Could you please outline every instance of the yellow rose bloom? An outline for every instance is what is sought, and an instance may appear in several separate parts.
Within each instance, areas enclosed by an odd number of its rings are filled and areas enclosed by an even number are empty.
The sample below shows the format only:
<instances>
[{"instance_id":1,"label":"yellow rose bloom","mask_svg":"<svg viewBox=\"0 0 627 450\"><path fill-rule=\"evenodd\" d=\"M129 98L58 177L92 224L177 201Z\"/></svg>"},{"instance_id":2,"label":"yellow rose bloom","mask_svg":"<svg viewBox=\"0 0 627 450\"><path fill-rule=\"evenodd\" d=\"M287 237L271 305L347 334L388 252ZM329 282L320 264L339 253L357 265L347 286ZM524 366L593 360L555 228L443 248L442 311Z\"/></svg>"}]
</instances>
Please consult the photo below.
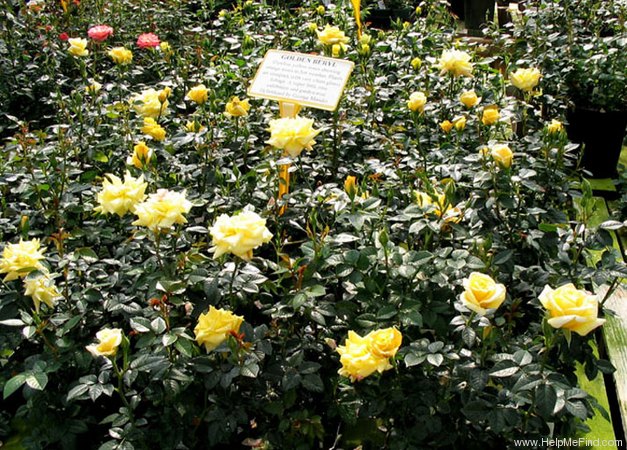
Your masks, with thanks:
<instances>
[{"instance_id":1,"label":"yellow rose bloom","mask_svg":"<svg viewBox=\"0 0 627 450\"><path fill-rule=\"evenodd\" d=\"M196 121L188 121L185 126L186 130L189 132L193 133L197 133L206 128Z\"/></svg>"},{"instance_id":2,"label":"yellow rose bloom","mask_svg":"<svg viewBox=\"0 0 627 450\"><path fill-rule=\"evenodd\" d=\"M153 154L153 150L148 147L144 141L140 141L139 143L134 146L134 150L131 156L127 157L126 164L128 165L132 165L137 168L141 169L151 161Z\"/></svg>"},{"instance_id":3,"label":"yellow rose bloom","mask_svg":"<svg viewBox=\"0 0 627 450\"><path fill-rule=\"evenodd\" d=\"M336 26L326 25L323 31L316 30L317 35L320 42L325 45L329 45L340 44L344 45L349 42L349 38Z\"/></svg>"},{"instance_id":4,"label":"yellow rose bloom","mask_svg":"<svg viewBox=\"0 0 627 450\"><path fill-rule=\"evenodd\" d=\"M382 358L390 358L395 356L402 342L402 335L398 329L391 327L393 328L379 329L371 332L363 338L368 342L368 344L370 351L374 356Z\"/></svg>"},{"instance_id":5,"label":"yellow rose bloom","mask_svg":"<svg viewBox=\"0 0 627 450\"><path fill-rule=\"evenodd\" d=\"M466 91L461 94L459 99L461 103L465 105L467 108L471 108L475 106L479 103L480 100L474 90L469 90L471 91Z\"/></svg>"},{"instance_id":6,"label":"yellow rose bloom","mask_svg":"<svg viewBox=\"0 0 627 450\"><path fill-rule=\"evenodd\" d=\"M185 224L187 221L183 214L188 213L193 205L186 198L185 191L181 193L170 191L166 189L159 189L157 192L148 196L147 200L135 206L134 214L139 217L132 224L138 226L143 226L149 228L152 232L167 231L175 224Z\"/></svg>"},{"instance_id":7,"label":"yellow rose bloom","mask_svg":"<svg viewBox=\"0 0 627 450\"><path fill-rule=\"evenodd\" d=\"M344 188L346 193L348 194L351 199L357 194L356 177L354 176L347 176L347 177L344 183Z\"/></svg>"},{"instance_id":8,"label":"yellow rose bloom","mask_svg":"<svg viewBox=\"0 0 627 450\"><path fill-rule=\"evenodd\" d=\"M444 120L444 121L440 123L440 127L445 133L449 133L452 129L453 127L453 123L448 120Z\"/></svg>"},{"instance_id":9,"label":"yellow rose bloom","mask_svg":"<svg viewBox=\"0 0 627 450\"><path fill-rule=\"evenodd\" d=\"M293 118L284 118L271 120L269 124L269 129L271 136L267 143L278 149L284 150L284 152L294 158L300 155L303 149L311 150L315 142L314 138L322 131L313 129L314 120L298 117Z\"/></svg>"},{"instance_id":10,"label":"yellow rose bloom","mask_svg":"<svg viewBox=\"0 0 627 450\"><path fill-rule=\"evenodd\" d=\"M124 182L117 176L110 174L106 174L102 189L97 195L98 207L94 208L94 211L104 214L116 214L120 217L124 216L128 211L133 212L134 208L146 198L145 191L148 185L144 180L143 175L138 178L133 178L128 171L124 177Z\"/></svg>"},{"instance_id":11,"label":"yellow rose bloom","mask_svg":"<svg viewBox=\"0 0 627 450\"><path fill-rule=\"evenodd\" d=\"M198 319L198 323L194 329L196 340L199 345L204 345L207 352L212 351L228 338L229 334L238 332L244 318L236 315L229 311L221 309L217 309L211 305L208 312L200 315Z\"/></svg>"},{"instance_id":12,"label":"yellow rose bloom","mask_svg":"<svg viewBox=\"0 0 627 450\"><path fill-rule=\"evenodd\" d=\"M171 47L169 43L165 41L161 41L163 42L160 42L159 47L161 51L167 54L171 53Z\"/></svg>"},{"instance_id":13,"label":"yellow rose bloom","mask_svg":"<svg viewBox=\"0 0 627 450\"><path fill-rule=\"evenodd\" d=\"M146 117L144 120L144 124L141 131L147 135L158 141L162 141L166 138L166 133L165 129L160 126L154 119L150 117Z\"/></svg>"},{"instance_id":14,"label":"yellow rose bloom","mask_svg":"<svg viewBox=\"0 0 627 450\"><path fill-rule=\"evenodd\" d=\"M336 58L340 56L342 51L346 49L346 46L342 44L333 44L332 47L332 56Z\"/></svg>"},{"instance_id":15,"label":"yellow rose bloom","mask_svg":"<svg viewBox=\"0 0 627 450\"><path fill-rule=\"evenodd\" d=\"M438 67L441 71L441 74L450 73L456 77L463 76L472 77L473 66L470 61L471 57L467 52L453 49L455 50L444 50L440 58Z\"/></svg>"},{"instance_id":16,"label":"yellow rose bloom","mask_svg":"<svg viewBox=\"0 0 627 450\"><path fill-rule=\"evenodd\" d=\"M69 53L75 56L83 57L88 56L89 52L86 48L88 43L87 39L83 38L71 38L67 40L70 45L70 47L68 50Z\"/></svg>"},{"instance_id":17,"label":"yellow rose bloom","mask_svg":"<svg viewBox=\"0 0 627 450\"><path fill-rule=\"evenodd\" d=\"M319 5L316 9L316 12L321 15L325 13L325 7L323 5Z\"/></svg>"},{"instance_id":18,"label":"yellow rose bloom","mask_svg":"<svg viewBox=\"0 0 627 450\"><path fill-rule=\"evenodd\" d=\"M512 164L513 160L513 153L510 148L506 145L502 144L498 144L491 147L490 153L494 161L500 166L504 168L510 168Z\"/></svg>"},{"instance_id":19,"label":"yellow rose bloom","mask_svg":"<svg viewBox=\"0 0 627 450\"><path fill-rule=\"evenodd\" d=\"M497 105L491 105L483 108L482 114L482 118L481 120L484 125L492 125L499 121L500 115Z\"/></svg>"},{"instance_id":20,"label":"yellow rose bloom","mask_svg":"<svg viewBox=\"0 0 627 450\"><path fill-rule=\"evenodd\" d=\"M106 328L99 331L96 336L99 342L85 347L94 357L103 356L114 356L117 352L118 348L122 341L123 336L121 328L112 329Z\"/></svg>"},{"instance_id":21,"label":"yellow rose bloom","mask_svg":"<svg viewBox=\"0 0 627 450\"><path fill-rule=\"evenodd\" d=\"M416 57L412 59L410 63L412 67L414 70L418 70L422 65L422 61L420 58Z\"/></svg>"},{"instance_id":22,"label":"yellow rose bloom","mask_svg":"<svg viewBox=\"0 0 627 450\"><path fill-rule=\"evenodd\" d=\"M348 337L343 346L338 346L337 351L340 355L340 362L342 366L338 371L339 375L350 378L353 382L362 380L375 372L381 373L392 368L387 357L381 357L377 356L371 352L370 341L360 336L352 331L348 331Z\"/></svg>"},{"instance_id":23,"label":"yellow rose bloom","mask_svg":"<svg viewBox=\"0 0 627 450\"><path fill-rule=\"evenodd\" d=\"M461 209L457 207L450 204L447 199L445 194L438 194L435 202L432 202L435 206L434 212L436 216L442 219L446 222L450 222L459 223L462 218L462 213Z\"/></svg>"},{"instance_id":24,"label":"yellow rose bloom","mask_svg":"<svg viewBox=\"0 0 627 450\"><path fill-rule=\"evenodd\" d=\"M555 119L554 118L548 126L547 125L547 130L549 134L554 134L562 132L564 129L562 122L559 121Z\"/></svg>"},{"instance_id":25,"label":"yellow rose bloom","mask_svg":"<svg viewBox=\"0 0 627 450\"><path fill-rule=\"evenodd\" d=\"M453 124L456 130L461 131L465 129L466 123L466 117L464 116L458 116L460 117L456 117L453 121Z\"/></svg>"},{"instance_id":26,"label":"yellow rose bloom","mask_svg":"<svg viewBox=\"0 0 627 450\"><path fill-rule=\"evenodd\" d=\"M0 258L0 273L8 274L4 278L5 282L25 277L30 272L34 270L45 270L40 261L44 258L43 254L46 250L40 250L40 239L34 239L27 241L20 240L18 244L8 244L4 247L1 260Z\"/></svg>"},{"instance_id":27,"label":"yellow rose bloom","mask_svg":"<svg viewBox=\"0 0 627 450\"><path fill-rule=\"evenodd\" d=\"M102 84L94 80L92 80L90 85L86 86L85 88L85 92L90 95L94 95L98 93L101 89L102 88Z\"/></svg>"},{"instance_id":28,"label":"yellow rose bloom","mask_svg":"<svg viewBox=\"0 0 627 450\"><path fill-rule=\"evenodd\" d=\"M253 255L252 250L270 241L273 235L266 227L266 220L262 218L257 214L252 211L243 211L231 217L225 214L219 216L209 231L212 237L212 247L209 251L214 253L214 259L226 253L231 253L247 261L251 259Z\"/></svg>"},{"instance_id":29,"label":"yellow rose bloom","mask_svg":"<svg viewBox=\"0 0 627 450\"><path fill-rule=\"evenodd\" d=\"M312 33L317 31L317 24L312 22L310 22L305 25L307 26L305 26L308 31L312 32Z\"/></svg>"},{"instance_id":30,"label":"yellow rose bloom","mask_svg":"<svg viewBox=\"0 0 627 450\"><path fill-rule=\"evenodd\" d=\"M576 289L572 282L554 290L547 285L539 296L539 300L548 311L551 318L547 320L550 325L555 328L564 328L575 332L582 336L586 335L593 330L605 323L605 319L598 319L598 299L596 295L593 295L583 290Z\"/></svg>"},{"instance_id":31,"label":"yellow rose bloom","mask_svg":"<svg viewBox=\"0 0 627 450\"><path fill-rule=\"evenodd\" d=\"M208 89L202 83L193 87L187 94L186 98L200 105L204 103L208 100Z\"/></svg>"},{"instance_id":32,"label":"yellow rose bloom","mask_svg":"<svg viewBox=\"0 0 627 450\"><path fill-rule=\"evenodd\" d=\"M134 95L131 100L133 107L138 115L147 118L151 118L155 119L161 116L167 115L169 101L161 102L159 98L161 91L157 91L151 87L139 94Z\"/></svg>"},{"instance_id":33,"label":"yellow rose bloom","mask_svg":"<svg viewBox=\"0 0 627 450\"><path fill-rule=\"evenodd\" d=\"M131 63L133 58L133 54L131 50L129 50L124 47L115 47L109 50L108 55L110 56L114 63L121 65L126 65Z\"/></svg>"},{"instance_id":34,"label":"yellow rose bloom","mask_svg":"<svg viewBox=\"0 0 627 450\"><path fill-rule=\"evenodd\" d=\"M24 295L32 297L35 309L39 314L41 303L45 303L49 308L53 308L56 302L61 296L53 281L45 274L39 276L30 278L31 277L24 278L24 286L25 288Z\"/></svg>"},{"instance_id":35,"label":"yellow rose bloom","mask_svg":"<svg viewBox=\"0 0 627 450\"><path fill-rule=\"evenodd\" d=\"M422 92L415 92L411 94L409 99L407 103L407 107L413 112L418 111L421 113L423 112L427 101L426 95Z\"/></svg>"},{"instance_id":36,"label":"yellow rose bloom","mask_svg":"<svg viewBox=\"0 0 627 450\"><path fill-rule=\"evenodd\" d=\"M506 289L504 285L496 283L490 276L477 272L472 272L469 277L463 280L464 292L460 295L460 299L466 307L480 315L485 315L488 309L497 309L504 301L506 297Z\"/></svg>"},{"instance_id":37,"label":"yellow rose bloom","mask_svg":"<svg viewBox=\"0 0 627 450\"><path fill-rule=\"evenodd\" d=\"M531 68L523 69L521 68L510 74L510 80L513 85L518 88L524 91L528 92L538 85L541 77L540 71L536 68Z\"/></svg>"},{"instance_id":38,"label":"yellow rose bloom","mask_svg":"<svg viewBox=\"0 0 627 450\"><path fill-rule=\"evenodd\" d=\"M226 117L240 117L247 116L250 109L250 105L247 99L241 100L237 97L233 97L226 105L225 112Z\"/></svg>"}]
</instances>

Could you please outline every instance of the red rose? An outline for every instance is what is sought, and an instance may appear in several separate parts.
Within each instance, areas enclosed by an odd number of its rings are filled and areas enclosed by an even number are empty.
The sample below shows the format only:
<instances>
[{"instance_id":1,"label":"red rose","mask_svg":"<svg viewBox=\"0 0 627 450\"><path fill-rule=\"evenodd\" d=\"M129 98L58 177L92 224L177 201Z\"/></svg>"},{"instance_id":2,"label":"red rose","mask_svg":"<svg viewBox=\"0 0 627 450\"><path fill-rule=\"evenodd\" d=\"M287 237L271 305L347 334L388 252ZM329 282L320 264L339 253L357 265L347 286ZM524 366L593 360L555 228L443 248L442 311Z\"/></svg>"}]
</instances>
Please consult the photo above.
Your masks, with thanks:
<instances>
[{"instance_id":1,"label":"red rose","mask_svg":"<svg viewBox=\"0 0 627 450\"><path fill-rule=\"evenodd\" d=\"M64 32L63 32L59 34L59 39L62 41L66 41L70 38L69 37L68 33Z\"/></svg>"},{"instance_id":2,"label":"red rose","mask_svg":"<svg viewBox=\"0 0 627 450\"><path fill-rule=\"evenodd\" d=\"M137 45L141 48L153 48L159 46L160 42L158 36L153 33L143 33L138 37L137 41Z\"/></svg>"},{"instance_id":3,"label":"red rose","mask_svg":"<svg viewBox=\"0 0 627 450\"><path fill-rule=\"evenodd\" d=\"M107 25L97 25L89 28L87 33L90 38L96 41L102 41L106 40L109 36L113 35L113 28Z\"/></svg>"}]
</instances>

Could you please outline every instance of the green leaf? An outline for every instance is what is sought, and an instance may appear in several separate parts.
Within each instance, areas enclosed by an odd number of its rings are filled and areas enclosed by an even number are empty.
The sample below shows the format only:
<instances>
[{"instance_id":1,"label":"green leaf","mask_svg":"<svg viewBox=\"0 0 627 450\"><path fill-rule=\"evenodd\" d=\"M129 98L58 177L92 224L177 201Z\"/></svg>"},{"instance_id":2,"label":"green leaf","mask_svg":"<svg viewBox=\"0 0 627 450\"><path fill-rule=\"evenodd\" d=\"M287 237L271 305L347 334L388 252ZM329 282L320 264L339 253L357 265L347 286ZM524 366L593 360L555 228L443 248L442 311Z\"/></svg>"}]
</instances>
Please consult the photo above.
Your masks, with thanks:
<instances>
[{"instance_id":1,"label":"green leaf","mask_svg":"<svg viewBox=\"0 0 627 450\"><path fill-rule=\"evenodd\" d=\"M434 366L438 367L442 364L444 360L444 356L441 354L437 353L435 354L431 354L427 355L427 361Z\"/></svg>"},{"instance_id":2,"label":"green leaf","mask_svg":"<svg viewBox=\"0 0 627 450\"><path fill-rule=\"evenodd\" d=\"M13 393L23 385L28 377L28 373L23 373L15 376L10 379L5 383L3 391L3 398L5 399L9 397Z\"/></svg>"},{"instance_id":3,"label":"green leaf","mask_svg":"<svg viewBox=\"0 0 627 450\"><path fill-rule=\"evenodd\" d=\"M241 375L245 377L252 378L256 378L259 372L259 368L258 364L254 363L253 363L245 365L241 367Z\"/></svg>"},{"instance_id":4,"label":"green leaf","mask_svg":"<svg viewBox=\"0 0 627 450\"><path fill-rule=\"evenodd\" d=\"M552 415L556 405L557 401L557 395L555 390L553 386L549 384L542 384L537 387L535 393L536 407L541 416L545 418L550 418Z\"/></svg>"},{"instance_id":5,"label":"green leaf","mask_svg":"<svg viewBox=\"0 0 627 450\"><path fill-rule=\"evenodd\" d=\"M304 376L301 382L303 387L309 391L316 392L320 393L324 391L324 385L322 380L318 374L309 374Z\"/></svg>"},{"instance_id":6,"label":"green leaf","mask_svg":"<svg viewBox=\"0 0 627 450\"><path fill-rule=\"evenodd\" d=\"M27 377L25 381L27 385L33 389L38 390L43 390L48 382L48 378L45 372L31 372Z\"/></svg>"}]
</instances>

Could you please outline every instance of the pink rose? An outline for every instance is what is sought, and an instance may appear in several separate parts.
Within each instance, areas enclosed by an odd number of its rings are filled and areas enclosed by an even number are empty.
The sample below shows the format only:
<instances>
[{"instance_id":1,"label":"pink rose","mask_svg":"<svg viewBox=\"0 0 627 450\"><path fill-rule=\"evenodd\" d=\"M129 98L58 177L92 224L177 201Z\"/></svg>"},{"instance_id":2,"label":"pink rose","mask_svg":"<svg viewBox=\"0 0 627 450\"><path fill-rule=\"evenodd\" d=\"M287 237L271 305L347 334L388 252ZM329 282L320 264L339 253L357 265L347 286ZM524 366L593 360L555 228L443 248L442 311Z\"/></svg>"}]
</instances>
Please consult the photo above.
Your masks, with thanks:
<instances>
[{"instance_id":1,"label":"pink rose","mask_svg":"<svg viewBox=\"0 0 627 450\"><path fill-rule=\"evenodd\" d=\"M160 42L158 36L153 33L143 33L138 37L137 41L137 45L141 48L153 48L159 46Z\"/></svg>"},{"instance_id":2,"label":"pink rose","mask_svg":"<svg viewBox=\"0 0 627 450\"><path fill-rule=\"evenodd\" d=\"M69 36L67 32L63 32L59 34L59 39L62 41L68 41L69 37Z\"/></svg>"},{"instance_id":3,"label":"pink rose","mask_svg":"<svg viewBox=\"0 0 627 450\"><path fill-rule=\"evenodd\" d=\"M113 28L107 25L97 25L89 28L87 33L90 38L96 41L102 41L106 40L109 36L113 35Z\"/></svg>"}]
</instances>

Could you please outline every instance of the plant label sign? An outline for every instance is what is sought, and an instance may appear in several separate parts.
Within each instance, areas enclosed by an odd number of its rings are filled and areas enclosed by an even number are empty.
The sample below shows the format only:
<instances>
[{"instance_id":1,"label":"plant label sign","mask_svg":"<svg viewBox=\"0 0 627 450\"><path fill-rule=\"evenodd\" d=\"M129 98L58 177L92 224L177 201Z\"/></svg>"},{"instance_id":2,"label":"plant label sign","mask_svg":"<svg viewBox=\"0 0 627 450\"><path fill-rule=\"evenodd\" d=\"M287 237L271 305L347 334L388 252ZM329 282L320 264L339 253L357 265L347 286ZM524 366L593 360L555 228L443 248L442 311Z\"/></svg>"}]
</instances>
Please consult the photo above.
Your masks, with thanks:
<instances>
[{"instance_id":1,"label":"plant label sign","mask_svg":"<svg viewBox=\"0 0 627 450\"><path fill-rule=\"evenodd\" d=\"M262 61L248 91L249 96L263 98L331 111L336 109L346 84L354 66L354 62L339 59L300 53L275 50L269 50Z\"/></svg>"}]
</instances>

